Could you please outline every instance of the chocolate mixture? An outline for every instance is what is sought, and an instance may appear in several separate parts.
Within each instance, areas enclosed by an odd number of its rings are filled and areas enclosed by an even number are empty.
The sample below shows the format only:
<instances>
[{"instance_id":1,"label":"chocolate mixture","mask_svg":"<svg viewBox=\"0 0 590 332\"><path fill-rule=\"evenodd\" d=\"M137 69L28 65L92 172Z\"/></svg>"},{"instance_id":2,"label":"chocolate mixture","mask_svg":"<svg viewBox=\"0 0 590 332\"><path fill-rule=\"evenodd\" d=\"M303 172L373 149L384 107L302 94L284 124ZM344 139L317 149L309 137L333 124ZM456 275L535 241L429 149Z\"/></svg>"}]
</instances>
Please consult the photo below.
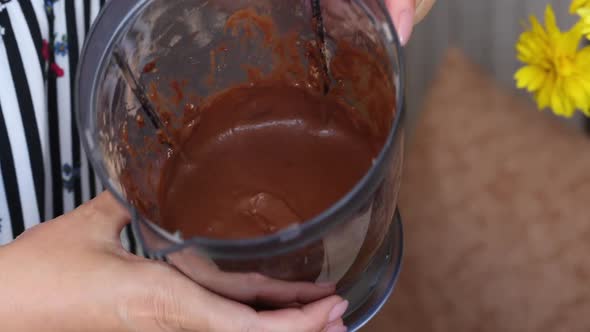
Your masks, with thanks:
<instances>
[{"instance_id":1,"label":"chocolate mixture","mask_svg":"<svg viewBox=\"0 0 590 332\"><path fill-rule=\"evenodd\" d=\"M222 239L241 239L271 234L297 223L302 223L319 214L345 196L369 169L387 137L394 115L395 91L389 78L389 68L375 59L383 59L383 49L367 45L371 53L364 51L344 40L340 41L330 64L330 78L322 74L319 48L312 37L306 39L296 31L279 33L271 19L249 9L238 11L228 18L225 31L247 43L257 39L273 53L273 69L269 73L246 63L242 65L249 79L205 99L196 97L189 91L184 91L187 80L172 80L169 98L150 81L150 98L173 134L176 145L161 171L157 202L143 199L135 178L142 176L129 171L122 178L131 201L160 226L172 232L179 231L185 239L194 236ZM232 52L224 45L220 45L211 54L211 73L200 78L210 84L215 84L215 69L223 57L217 57L217 53ZM145 65L144 74L158 71L156 60ZM328 93L324 88L328 78L332 82ZM154 142L145 145L148 151ZM152 174L150 164L146 173ZM138 120L138 128L144 123Z\"/></svg>"},{"instance_id":2,"label":"chocolate mixture","mask_svg":"<svg viewBox=\"0 0 590 332\"><path fill-rule=\"evenodd\" d=\"M217 96L202 108L199 123L181 147L181 151L168 160L163 170L160 192L161 215L165 228L181 229L184 236L197 236L226 239L236 239L268 235L295 223L301 223L317 215L343 197L367 172L380 147L380 142L370 136L368 129L352 121L353 111L333 98L311 93L305 89L291 86L286 82L278 82L272 85L234 87Z\"/></svg>"}]
</instances>

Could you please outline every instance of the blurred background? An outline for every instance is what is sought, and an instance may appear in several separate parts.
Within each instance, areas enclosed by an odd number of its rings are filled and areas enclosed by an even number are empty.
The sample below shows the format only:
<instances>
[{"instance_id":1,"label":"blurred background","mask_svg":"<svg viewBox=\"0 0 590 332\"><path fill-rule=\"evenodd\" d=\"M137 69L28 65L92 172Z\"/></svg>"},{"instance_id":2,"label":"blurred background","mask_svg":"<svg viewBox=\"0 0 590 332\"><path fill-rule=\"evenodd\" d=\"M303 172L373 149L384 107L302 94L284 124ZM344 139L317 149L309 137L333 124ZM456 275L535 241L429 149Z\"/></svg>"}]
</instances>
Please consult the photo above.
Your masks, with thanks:
<instances>
[{"instance_id":1,"label":"blurred background","mask_svg":"<svg viewBox=\"0 0 590 332\"><path fill-rule=\"evenodd\" d=\"M553 5L561 29L569 29L576 18L568 13L571 0L438 0L431 14L418 26L406 50L407 73L408 139L399 206L405 228L405 250L402 271L392 297L375 319L364 328L364 332L561 332L586 332L590 331L590 187L590 138L582 129L585 120L580 116L565 120L537 110L530 95L516 89L513 76L519 65L516 59L515 44L530 15L534 15L542 22L546 4Z\"/></svg>"},{"instance_id":2,"label":"blurred background","mask_svg":"<svg viewBox=\"0 0 590 332\"><path fill-rule=\"evenodd\" d=\"M438 0L429 16L417 26L411 41L407 48L406 58L408 73L408 86L409 128L414 128L423 103L423 98L446 51L452 46L460 48L471 60L480 65L496 79L499 84L516 92L513 76L519 66L516 57L515 46L524 24L528 24L529 15L534 15L542 21L545 8L550 3L555 10L558 22L562 28L570 27L576 18L567 12L571 1L567 0ZM580 126L582 118L577 116L571 123Z\"/></svg>"}]
</instances>

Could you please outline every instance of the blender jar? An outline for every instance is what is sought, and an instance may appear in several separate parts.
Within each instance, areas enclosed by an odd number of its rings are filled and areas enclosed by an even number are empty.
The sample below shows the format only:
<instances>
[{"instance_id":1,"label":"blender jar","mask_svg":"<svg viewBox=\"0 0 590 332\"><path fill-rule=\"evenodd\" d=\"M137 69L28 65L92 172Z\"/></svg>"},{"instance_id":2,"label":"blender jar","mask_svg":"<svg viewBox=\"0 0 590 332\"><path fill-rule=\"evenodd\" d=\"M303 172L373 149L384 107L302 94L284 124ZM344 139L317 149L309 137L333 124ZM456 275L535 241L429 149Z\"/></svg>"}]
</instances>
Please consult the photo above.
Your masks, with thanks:
<instances>
[{"instance_id":1,"label":"blender jar","mask_svg":"<svg viewBox=\"0 0 590 332\"><path fill-rule=\"evenodd\" d=\"M403 77L400 44L383 2L379 0L322 1L322 12L332 85L341 92L342 98L362 114L383 137L383 146L369 171L343 198L314 218L267 236L249 239L225 240L197 237L184 238L182 229L169 229L160 218L157 196L162 167L173 152L162 131L149 120L113 57L113 52L120 54L157 108L160 117L169 130L190 127L202 99L260 76L269 75L279 66L285 66L285 53L305 55L315 38L310 1L221 0L217 1L189 0L117 0L108 3L99 16L85 46L79 67L77 93L78 123L83 144L96 173L108 189L132 212L134 229L143 250L152 258L167 261L193 280L219 294L257 307L278 307L309 302L337 292L349 300L350 306L345 319L353 331L368 320L380 307L391 292L399 270L402 247L401 224L396 209L403 157ZM289 79L298 84L314 85L308 78L318 74L313 62L304 57L300 64L305 69L303 74L287 69ZM369 59L368 65L342 60L351 52ZM158 99L167 99L167 107L158 105Z\"/></svg>"}]
</instances>

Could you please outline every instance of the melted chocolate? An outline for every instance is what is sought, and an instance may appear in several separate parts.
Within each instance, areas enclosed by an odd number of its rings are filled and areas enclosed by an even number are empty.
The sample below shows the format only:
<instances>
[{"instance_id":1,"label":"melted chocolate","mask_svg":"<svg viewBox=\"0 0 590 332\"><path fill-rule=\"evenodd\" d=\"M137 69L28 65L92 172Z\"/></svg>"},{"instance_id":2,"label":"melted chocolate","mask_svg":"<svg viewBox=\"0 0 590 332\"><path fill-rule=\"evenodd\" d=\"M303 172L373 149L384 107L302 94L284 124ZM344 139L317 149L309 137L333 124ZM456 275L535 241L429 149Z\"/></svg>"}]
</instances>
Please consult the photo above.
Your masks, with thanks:
<instances>
[{"instance_id":1,"label":"melted chocolate","mask_svg":"<svg viewBox=\"0 0 590 332\"><path fill-rule=\"evenodd\" d=\"M311 93L305 89L277 83L270 85L259 85L234 87L217 96L202 106L199 122L182 144L182 159L176 153L167 161L163 170L160 187L160 206L162 223L165 228L181 230L184 237L195 236L224 239L239 239L267 235L314 217L343 197L362 177L368 170L381 145L381 141L370 136L369 129L353 120L353 111L334 98Z\"/></svg>"},{"instance_id":2,"label":"melted chocolate","mask_svg":"<svg viewBox=\"0 0 590 332\"><path fill-rule=\"evenodd\" d=\"M210 49L210 73L188 71L178 76L167 77L166 68L174 67L166 57L145 64L143 74L153 74L147 81L149 96L173 138L160 131L144 140L144 144L129 144L129 138L143 135L144 120L140 117L120 128L121 144L119 148L127 158L120 179L128 199L145 217L171 233L180 232L185 239L195 236L223 239L241 239L271 234L294 224L302 223L322 212L344 196L367 172L386 139L395 115L395 91L385 49L359 34L343 33L331 39L336 45L329 64L330 77L326 76L318 41L305 32L309 28L295 25L288 31L279 31L271 17L260 14L252 8L234 12L226 21L225 32L229 38ZM329 252L322 239L295 251L262 259L214 259L216 269L234 273L257 273L280 280L316 282L324 271L323 280L333 281L330 270L355 258L351 252ZM248 78L229 86L218 82L219 68L225 68L226 57L246 47L271 50L271 71L264 63L250 62L246 56L240 66ZM362 249L344 281L349 282L364 270L382 238L387 221L372 221ZM208 273L199 267L195 280L221 294L227 295L201 279ZM203 98L197 94L195 86L205 86L210 95ZM172 151L167 148L172 140L179 143ZM325 86L328 82L330 88L326 96Z\"/></svg>"}]
</instances>

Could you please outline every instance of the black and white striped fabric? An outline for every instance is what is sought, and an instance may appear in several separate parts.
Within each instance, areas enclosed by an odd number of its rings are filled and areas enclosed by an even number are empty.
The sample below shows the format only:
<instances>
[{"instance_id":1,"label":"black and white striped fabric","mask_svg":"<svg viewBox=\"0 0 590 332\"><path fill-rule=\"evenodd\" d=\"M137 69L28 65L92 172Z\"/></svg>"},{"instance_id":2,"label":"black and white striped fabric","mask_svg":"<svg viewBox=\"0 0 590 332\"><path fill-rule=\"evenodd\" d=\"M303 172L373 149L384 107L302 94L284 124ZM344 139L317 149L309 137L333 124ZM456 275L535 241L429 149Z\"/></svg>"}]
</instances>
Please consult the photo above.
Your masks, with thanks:
<instances>
[{"instance_id":1,"label":"black and white striped fabric","mask_svg":"<svg viewBox=\"0 0 590 332\"><path fill-rule=\"evenodd\" d=\"M0 245L7 243L27 229L41 222L66 213L103 190L91 168L79 141L73 107L73 88L76 68L86 33L105 0L0 0Z\"/></svg>"}]
</instances>

